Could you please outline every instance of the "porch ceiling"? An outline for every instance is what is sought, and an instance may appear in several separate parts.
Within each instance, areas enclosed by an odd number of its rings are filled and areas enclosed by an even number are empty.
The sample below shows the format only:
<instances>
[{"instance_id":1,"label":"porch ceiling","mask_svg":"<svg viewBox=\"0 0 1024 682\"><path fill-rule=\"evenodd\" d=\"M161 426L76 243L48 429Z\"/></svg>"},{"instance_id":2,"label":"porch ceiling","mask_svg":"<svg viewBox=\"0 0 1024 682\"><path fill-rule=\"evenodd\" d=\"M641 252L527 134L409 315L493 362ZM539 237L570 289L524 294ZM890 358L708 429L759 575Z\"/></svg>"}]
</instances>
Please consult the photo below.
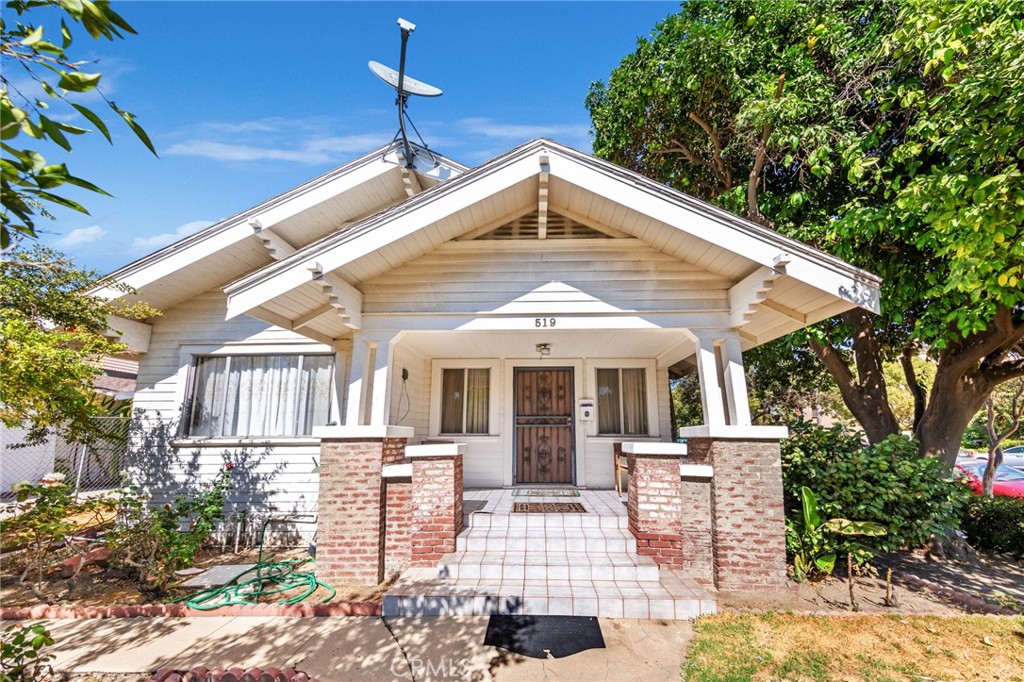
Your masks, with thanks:
<instances>
[{"instance_id":1,"label":"porch ceiling","mask_svg":"<svg viewBox=\"0 0 1024 682\"><path fill-rule=\"evenodd\" d=\"M402 335L400 343L426 358L536 358L544 362L582 358L594 359L607 358L657 359L660 366L669 366L695 354L696 346L692 336L684 330L660 329L588 332L564 330L539 329L527 332L490 332L468 331L438 332L407 332ZM540 356L535 347L542 343L549 345L550 355Z\"/></svg>"}]
</instances>

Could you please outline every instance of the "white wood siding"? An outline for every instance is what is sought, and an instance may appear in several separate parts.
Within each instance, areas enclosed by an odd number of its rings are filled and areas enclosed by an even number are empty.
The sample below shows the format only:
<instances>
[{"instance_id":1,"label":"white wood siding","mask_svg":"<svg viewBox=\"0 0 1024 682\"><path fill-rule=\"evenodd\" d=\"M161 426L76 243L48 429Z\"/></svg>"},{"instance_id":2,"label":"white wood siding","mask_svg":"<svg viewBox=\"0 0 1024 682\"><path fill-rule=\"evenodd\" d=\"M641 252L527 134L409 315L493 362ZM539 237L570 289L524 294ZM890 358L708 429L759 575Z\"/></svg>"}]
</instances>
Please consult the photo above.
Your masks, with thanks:
<instances>
[{"instance_id":1,"label":"white wood siding","mask_svg":"<svg viewBox=\"0 0 1024 682\"><path fill-rule=\"evenodd\" d=\"M540 242L478 241L449 243L382 276L363 283L363 313L470 313L494 310L551 283L560 282L602 302L624 310L654 311L675 310L719 310L728 308L727 291L731 281L666 255L634 239ZM567 292L552 295L544 312L586 312L598 302Z\"/></svg>"},{"instance_id":2,"label":"white wood siding","mask_svg":"<svg viewBox=\"0 0 1024 682\"><path fill-rule=\"evenodd\" d=\"M200 295L154 319L149 352L141 356L134 408L138 424L131 448L132 467L144 488L152 493L157 504L181 492L184 487L212 479L227 460L233 462L236 485L232 497L237 508L258 513L292 513L314 510L319 480L313 472L314 458L319 459L319 444L312 439L276 439L271 442L248 442L238 439L211 439L205 442L176 438L192 353L285 353L324 352L330 349L292 332L246 316L225 320L226 298L218 289ZM337 353L335 403L345 368L350 350ZM331 414L343 414L340 404Z\"/></svg>"},{"instance_id":3,"label":"white wood siding","mask_svg":"<svg viewBox=\"0 0 1024 682\"><path fill-rule=\"evenodd\" d=\"M429 361L410 348L399 343L394 352L392 359L390 414L388 424L414 427L416 438L425 438L429 431L431 370ZM403 382L401 374L403 369L408 370L408 380Z\"/></svg>"}]
</instances>

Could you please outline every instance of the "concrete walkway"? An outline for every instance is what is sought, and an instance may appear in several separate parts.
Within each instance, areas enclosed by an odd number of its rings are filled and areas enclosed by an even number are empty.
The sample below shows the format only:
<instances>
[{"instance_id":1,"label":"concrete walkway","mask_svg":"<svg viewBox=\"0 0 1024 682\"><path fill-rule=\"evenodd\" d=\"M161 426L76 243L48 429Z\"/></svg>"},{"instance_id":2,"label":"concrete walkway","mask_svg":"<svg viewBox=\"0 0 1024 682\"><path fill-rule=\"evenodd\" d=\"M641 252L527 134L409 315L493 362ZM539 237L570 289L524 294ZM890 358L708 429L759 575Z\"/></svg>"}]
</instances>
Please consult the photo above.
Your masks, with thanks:
<instances>
[{"instance_id":1,"label":"concrete walkway","mask_svg":"<svg viewBox=\"0 0 1024 682\"><path fill-rule=\"evenodd\" d=\"M153 671L161 668L190 669L194 667L293 667L326 682L377 680L613 680L676 681L692 634L692 625L686 621L600 620L606 648L588 650L564 658L543 660L523 657L484 643L488 617L388 618L394 638L380 618L306 618L206 617L202 618L157 618L49 621L54 640L55 670L82 673L138 673L138 681L150 679Z\"/></svg>"}]
</instances>

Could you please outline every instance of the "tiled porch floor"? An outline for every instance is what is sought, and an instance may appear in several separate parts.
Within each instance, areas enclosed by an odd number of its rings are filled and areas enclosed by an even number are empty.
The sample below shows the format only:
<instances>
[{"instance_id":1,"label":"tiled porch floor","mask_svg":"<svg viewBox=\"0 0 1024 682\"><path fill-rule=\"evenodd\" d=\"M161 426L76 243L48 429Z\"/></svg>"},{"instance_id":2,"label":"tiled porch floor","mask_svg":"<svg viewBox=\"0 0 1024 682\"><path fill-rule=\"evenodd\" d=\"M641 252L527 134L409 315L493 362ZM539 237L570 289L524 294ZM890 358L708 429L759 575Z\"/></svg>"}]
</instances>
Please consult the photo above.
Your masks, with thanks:
<instances>
[{"instance_id":1,"label":"tiled porch floor","mask_svg":"<svg viewBox=\"0 0 1024 682\"><path fill-rule=\"evenodd\" d=\"M714 597L688 577L675 571L659 570L653 559L636 555L636 543L628 529L625 501L613 491L580 491L580 496L515 495L515 489L465 490L464 497L465 525L457 540L457 552L445 556L437 567L409 569L384 598L384 615L483 615L497 613L597 616L615 618L647 618L684 619L715 611ZM573 514L512 513L513 502L581 502L587 513Z\"/></svg>"}]
</instances>

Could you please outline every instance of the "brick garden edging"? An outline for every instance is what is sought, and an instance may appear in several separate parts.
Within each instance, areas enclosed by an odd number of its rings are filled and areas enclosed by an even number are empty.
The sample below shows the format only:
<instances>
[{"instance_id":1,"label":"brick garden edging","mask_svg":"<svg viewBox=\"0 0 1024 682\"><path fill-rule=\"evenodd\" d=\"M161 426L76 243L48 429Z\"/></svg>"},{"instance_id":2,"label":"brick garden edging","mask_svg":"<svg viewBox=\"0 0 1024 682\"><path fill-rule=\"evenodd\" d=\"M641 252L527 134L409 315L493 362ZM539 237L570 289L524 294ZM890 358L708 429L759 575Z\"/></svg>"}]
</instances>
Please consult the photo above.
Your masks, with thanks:
<instances>
[{"instance_id":1,"label":"brick garden edging","mask_svg":"<svg viewBox=\"0 0 1024 682\"><path fill-rule=\"evenodd\" d=\"M311 677L307 674L289 667L281 668L251 668L247 669L237 668L226 669L220 668L208 669L203 666L186 671L181 671L169 669L162 669L157 671L152 678L153 682L318 682L318 678Z\"/></svg>"},{"instance_id":2,"label":"brick garden edging","mask_svg":"<svg viewBox=\"0 0 1024 682\"><path fill-rule=\"evenodd\" d=\"M230 605L211 610L192 609L180 604L117 605L104 607L56 606L41 606L22 608L0 608L0 620L81 619L171 617L229 617L244 616L267 617L322 617L379 616L381 612L381 602L339 602L323 604L278 605L274 604Z\"/></svg>"}]
</instances>

